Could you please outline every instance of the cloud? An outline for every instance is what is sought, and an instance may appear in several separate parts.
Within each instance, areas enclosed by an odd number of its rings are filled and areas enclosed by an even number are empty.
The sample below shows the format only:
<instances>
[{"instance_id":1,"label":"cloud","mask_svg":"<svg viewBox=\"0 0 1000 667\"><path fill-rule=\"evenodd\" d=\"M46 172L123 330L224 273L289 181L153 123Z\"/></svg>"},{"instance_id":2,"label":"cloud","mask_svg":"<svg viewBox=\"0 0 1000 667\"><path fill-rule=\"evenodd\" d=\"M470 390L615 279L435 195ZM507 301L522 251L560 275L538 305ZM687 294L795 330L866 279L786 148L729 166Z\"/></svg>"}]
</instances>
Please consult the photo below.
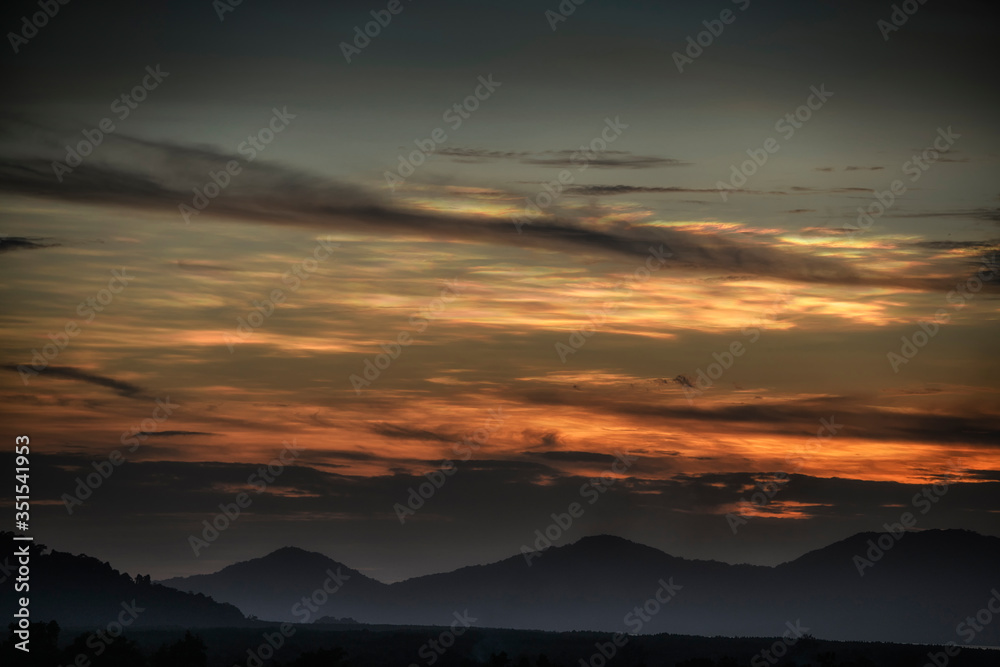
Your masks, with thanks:
<instances>
[{"instance_id":1,"label":"cloud","mask_svg":"<svg viewBox=\"0 0 1000 667\"><path fill-rule=\"evenodd\" d=\"M799 234L803 236L838 236L849 235L855 232L853 229L839 227L841 228L819 227L807 227L799 230ZM788 211L791 212L798 212L796 211Z\"/></svg>"},{"instance_id":2,"label":"cloud","mask_svg":"<svg viewBox=\"0 0 1000 667\"><path fill-rule=\"evenodd\" d=\"M533 448L543 448L552 449L563 446L563 442L560 434L556 431L541 431L529 428L523 430L521 434L525 441Z\"/></svg>"},{"instance_id":3,"label":"cloud","mask_svg":"<svg viewBox=\"0 0 1000 667\"><path fill-rule=\"evenodd\" d=\"M872 193L872 188L850 187L822 188L794 186L790 188L793 194L845 194L862 192L863 193Z\"/></svg>"},{"instance_id":4,"label":"cloud","mask_svg":"<svg viewBox=\"0 0 1000 667\"><path fill-rule=\"evenodd\" d=\"M426 441L447 442L454 442L458 439L452 436L434 432L381 422L369 426L370 431L379 435L393 438L410 439Z\"/></svg>"},{"instance_id":5,"label":"cloud","mask_svg":"<svg viewBox=\"0 0 1000 667\"><path fill-rule=\"evenodd\" d=\"M3 236L0 239L0 253L9 252L16 250L30 250L47 248L52 247L57 247L61 244L55 243L44 243L49 239L41 237L16 237Z\"/></svg>"},{"instance_id":6,"label":"cloud","mask_svg":"<svg viewBox=\"0 0 1000 667\"><path fill-rule=\"evenodd\" d=\"M960 209L941 211L909 212L895 212L889 213L890 217L903 218L929 218L938 217L961 218L969 218L1000 222L1000 208L991 209L987 208L977 208L973 209Z\"/></svg>"},{"instance_id":7,"label":"cloud","mask_svg":"<svg viewBox=\"0 0 1000 667\"><path fill-rule=\"evenodd\" d=\"M583 156L579 151L563 150L561 151L551 151L546 154L552 157L538 157L521 159L522 163L554 167L579 167L582 163L584 158L588 166L598 168L615 168L644 169L671 166L687 166L691 163L676 159L651 156L635 155L625 151L605 151L592 158L590 153Z\"/></svg>"},{"instance_id":8,"label":"cloud","mask_svg":"<svg viewBox=\"0 0 1000 667\"><path fill-rule=\"evenodd\" d=\"M87 372L75 367L65 366L48 366L40 371L35 371L29 366L25 366L33 372L42 377L53 377L79 381L114 390L119 395L128 398L140 398L143 394L143 389L134 384ZM20 372L19 366L11 364L2 367L13 372Z\"/></svg>"},{"instance_id":9,"label":"cloud","mask_svg":"<svg viewBox=\"0 0 1000 667\"><path fill-rule=\"evenodd\" d=\"M570 194L596 196L607 196L637 194L671 194L678 193L719 194L719 188L691 188L671 186L641 186L619 185L580 185L567 187L566 192ZM787 190L777 190L767 191L747 189L737 189L725 190L728 195L742 194L751 195L773 195L780 196L822 194L847 194L861 192L870 193L872 189L851 187L821 188L795 186Z\"/></svg>"},{"instance_id":10,"label":"cloud","mask_svg":"<svg viewBox=\"0 0 1000 667\"><path fill-rule=\"evenodd\" d=\"M989 241L926 241L916 242L911 245L924 248L945 250L974 248L989 249L995 249L1000 248L1000 240L993 240Z\"/></svg>"},{"instance_id":11,"label":"cloud","mask_svg":"<svg viewBox=\"0 0 1000 667\"><path fill-rule=\"evenodd\" d=\"M881 166L847 166L842 168L845 171L875 171L885 169ZM832 172L837 170L837 167L827 166L825 167L816 167L814 170L824 172Z\"/></svg>"},{"instance_id":12,"label":"cloud","mask_svg":"<svg viewBox=\"0 0 1000 667\"><path fill-rule=\"evenodd\" d=\"M207 262L187 260L175 260L174 265L181 270L196 273L206 273L231 272L236 269L220 265L212 264Z\"/></svg>"},{"instance_id":13,"label":"cloud","mask_svg":"<svg viewBox=\"0 0 1000 667\"><path fill-rule=\"evenodd\" d=\"M491 161L516 161L520 163L550 167L578 167L585 162L590 166L598 168L615 168L644 169L669 166L685 166L691 163L670 158L636 155L626 151L605 151L596 154L586 153L579 150L562 150L535 152L502 151L472 148L452 147L439 150L439 155L453 158L455 162L472 163L483 163Z\"/></svg>"},{"instance_id":14,"label":"cloud","mask_svg":"<svg viewBox=\"0 0 1000 667\"><path fill-rule=\"evenodd\" d=\"M454 147L440 149L436 152L440 155L455 158L457 162L476 163L484 163L493 160L517 160L533 155L529 152L499 151L481 149Z\"/></svg>"},{"instance_id":15,"label":"cloud","mask_svg":"<svg viewBox=\"0 0 1000 667\"><path fill-rule=\"evenodd\" d=\"M978 471L974 471L969 474L975 478L987 481L991 481L1000 482L1000 470L982 470Z\"/></svg>"},{"instance_id":16,"label":"cloud","mask_svg":"<svg viewBox=\"0 0 1000 667\"><path fill-rule=\"evenodd\" d=\"M408 554L401 575L412 576L450 568L440 562L442 532L462 535L467 544L492 546L480 551L463 551L453 566L468 565L470 557L484 563L510 554L552 511L579 497L580 488L591 476L550 467L536 461L472 461L462 467L415 517L422 531L402 531L392 509L395 502L405 503L410 491L428 479L419 473L364 477L317 469L305 462L285 468L263 494L253 494L253 529L236 530L212 547L227 550L222 558L237 561L250 551L265 553L279 546L298 545L329 551L351 566L355 557L373 575L402 549ZM93 463L85 456L41 454L31 463L37 468L38 488L33 488L46 529L62 542L118 544L112 537L126 530L140 539L154 559L145 561L144 571L165 572L177 567L177 545L186 546L188 536L241 489L253 493L247 482L260 463L134 461L116 473L115 480L86 501L87 522L66 514L61 497L76 486L75 479ZM650 477L643 458L587 509L586 518L573 528L579 536L626 529L675 554L694 558L691 543L713 544L716 550L701 556L742 561L746 552L734 551L722 512L747 496L766 473L739 471L675 474L666 478ZM821 522L811 527L828 542L891 518L894 508L883 517L879 508L908 501L923 485L790 474L775 501L810 505L809 513ZM935 521L953 522L985 532L995 532L996 470L969 471L965 474L984 480L977 483L956 482L948 486L948 499L934 510ZM758 516L762 529L759 547L775 541L785 543L789 552L773 555L775 564L809 550L800 541L801 527ZM610 467L611 457L580 462ZM364 551L346 550L344 544L366 544Z\"/></svg>"},{"instance_id":17,"label":"cloud","mask_svg":"<svg viewBox=\"0 0 1000 667\"><path fill-rule=\"evenodd\" d=\"M725 234L696 234L686 230L636 226L624 220L593 229L566 212L535 220L518 231L509 219L439 213L421 208L406 209L365 190L281 165L257 161L243 164L243 170L210 205L204 215L235 220L369 234L397 233L446 240L501 244L566 252L624 256L645 262L654 248L670 254L664 260L666 268L746 273L808 283L884 286L920 290L948 290L968 268L960 264L938 267L938 274L952 272L947 278L874 271L869 264L787 248ZM237 157L206 147L142 140L113 134L102 145L102 161L92 160L79 165L59 182L52 173L52 158L58 155L0 160L0 191L94 205L112 205L176 214L178 223L182 222L180 205L192 206L192 186L201 185L210 171ZM798 191L815 191L807 188L792 188Z\"/></svg>"},{"instance_id":18,"label":"cloud","mask_svg":"<svg viewBox=\"0 0 1000 667\"><path fill-rule=\"evenodd\" d=\"M629 194L668 193L705 193L718 194L718 189L712 188L653 187L618 185L579 185L566 188L566 192L570 194L597 196L603 196Z\"/></svg>"},{"instance_id":19,"label":"cloud","mask_svg":"<svg viewBox=\"0 0 1000 667\"><path fill-rule=\"evenodd\" d=\"M690 389L695 389L695 386L687 376L683 374L680 374L673 378L673 381L685 388Z\"/></svg>"},{"instance_id":20,"label":"cloud","mask_svg":"<svg viewBox=\"0 0 1000 667\"><path fill-rule=\"evenodd\" d=\"M990 447L1000 447L1000 414L983 412L969 405L950 414L945 412L903 412L877 406L864 397L832 396L778 402L774 401L700 406L681 403L645 402L619 398L612 392L576 392L544 386L525 389L520 392L523 399L537 405L572 406L592 411L677 424L684 421L732 425L751 432L797 435L815 432L822 419L829 421L833 415L836 423L844 426L835 436L847 438L862 436L869 440L907 442L963 443ZM674 390L680 400L686 390L696 388L695 382L686 375L678 375L672 381L680 386Z\"/></svg>"},{"instance_id":21,"label":"cloud","mask_svg":"<svg viewBox=\"0 0 1000 667\"><path fill-rule=\"evenodd\" d=\"M609 465L617 459L612 455L591 452L579 451L546 451L544 452L524 452L525 455L534 456L548 460L561 462L580 463L590 463L605 464Z\"/></svg>"}]
</instances>

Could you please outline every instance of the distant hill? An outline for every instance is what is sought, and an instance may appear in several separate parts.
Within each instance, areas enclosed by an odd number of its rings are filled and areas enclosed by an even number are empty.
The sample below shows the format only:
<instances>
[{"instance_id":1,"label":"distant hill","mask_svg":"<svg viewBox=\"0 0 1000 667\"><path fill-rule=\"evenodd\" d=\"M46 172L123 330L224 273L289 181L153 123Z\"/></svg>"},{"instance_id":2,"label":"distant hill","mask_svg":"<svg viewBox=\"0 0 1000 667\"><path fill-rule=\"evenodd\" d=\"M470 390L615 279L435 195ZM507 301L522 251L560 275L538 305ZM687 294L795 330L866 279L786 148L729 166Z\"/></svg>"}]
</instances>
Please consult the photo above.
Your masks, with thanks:
<instances>
[{"instance_id":1,"label":"distant hill","mask_svg":"<svg viewBox=\"0 0 1000 667\"><path fill-rule=\"evenodd\" d=\"M214 574L168 580L162 583L230 602L262 619L305 621L291 612L296 602L320 588L328 570L340 570L351 578L307 622L322 616L350 617L364 623L411 624L448 624L467 608L478 626L561 631L582 630L680 633L706 635L776 636L797 620L816 637L849 640L913 642L965 642L955 631L960 621L984 608L994 588L1000 589L1000 539L960 530L933 530L907 533L860 577L854 556L865 556L870 540L879 540L880 533L859 534L773 568L684 559L614 536L594 536L542 552L528 565L521 554L497 562L407 580L387 586L320 554L287 547L262 558L232 565ZM635 613L662 588L660 582L682 586L668 604L649 603L652 614ZM976 634L975 645L1000 645L1000 619Z\"/></svg>"},{"instance_id":2,"label":"distant hill","mask_svg":"<svg viewBox=\"0 0 1000 667\"><path fill-rule=\"evenodd\" d=\"M121 617L131 621L130 627L174 626L187 628L202 627L231 627L247 624L244 616L235 605L217 602L206 595L181 592L173 588L150 582L148 577L133 578L92 557L55 551L47 552L43 545L30 543L30 589L27 593L14 591L15 576L9 576L0 587L0 603L3 609L13 611L17 598L27 595L30 600L31 620L36 622L55 620L62 626L92 627L104 626ZM5 545L15 544L19 547L25 543L12 541L13 533L3 532L0 538Z\"/></svg>"},{"instance_id":3,"label":"distant hill","mask_svg":"<svg viewBox=\"0 0 1000 667\"><path fill-rule=\"evenodd\" d=\"M202 593L234 604L245 613L262 619L308 623L324 616L345 617L372 616L381 613L388 601L386 597L388 586L321 554L286 546L263 557L230 565L215 573L167 579L159 583L181 590ZM302 601L303 596L311 600L317 595L312 609Z\"/></svg>"}]
</instances>

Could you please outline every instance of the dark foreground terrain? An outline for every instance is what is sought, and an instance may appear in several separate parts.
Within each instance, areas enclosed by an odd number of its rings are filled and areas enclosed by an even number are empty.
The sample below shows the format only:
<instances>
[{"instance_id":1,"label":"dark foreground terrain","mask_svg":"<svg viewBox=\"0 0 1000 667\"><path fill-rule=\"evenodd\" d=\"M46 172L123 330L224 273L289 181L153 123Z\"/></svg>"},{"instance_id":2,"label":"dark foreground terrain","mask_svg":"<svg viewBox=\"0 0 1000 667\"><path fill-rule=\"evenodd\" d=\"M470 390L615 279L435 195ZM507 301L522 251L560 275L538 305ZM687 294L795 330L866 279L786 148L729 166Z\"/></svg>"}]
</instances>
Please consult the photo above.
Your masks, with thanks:
<instances>
[{"instance_id":1,"label":"dark foreground terrain","mask_svg":"<svg viewBox=\"0 0 1000 667\"><path fill-rule=\"evenodd\" d=\"M1000 650L964 647L954 656L948 656L940 646L826 641L805 636L794 641L787 638L712 638L666 634L619 637L620 647L614 645L611 634L588 632L557 633L534 631L468 628L459 636L448 627L261 624L254 628L202 628L190 633L182 629L137 629L113 639L82 628L59 629L54 623L33 626L30 655L15 650L9 636L1 647L0 660L4 665L104 667L262 667L371 667L450 666L571 667L683 667L795 665L801 667L869 666L874 667L917 667L936 663L936 667L994 667L1000 663Z\"/></svg>"}]
</instances>

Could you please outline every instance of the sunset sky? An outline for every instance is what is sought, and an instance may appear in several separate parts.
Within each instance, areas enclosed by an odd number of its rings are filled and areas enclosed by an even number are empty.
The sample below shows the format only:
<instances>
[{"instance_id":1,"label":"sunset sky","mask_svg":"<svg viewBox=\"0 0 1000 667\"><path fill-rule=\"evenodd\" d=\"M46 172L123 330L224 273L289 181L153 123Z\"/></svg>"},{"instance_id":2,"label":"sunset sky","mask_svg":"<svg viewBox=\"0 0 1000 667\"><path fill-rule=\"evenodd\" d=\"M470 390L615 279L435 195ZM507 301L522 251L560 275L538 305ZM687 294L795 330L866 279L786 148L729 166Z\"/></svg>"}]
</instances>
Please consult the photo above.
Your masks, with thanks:
<instances>
[{"instance_id":1,"label":"sunset sky","mask_svg":"<svg viewBox=\"0 0 1000 667\"><path fill-rule=\"evenodd\" d=\"M515 555L574 501L588 478L611 474L616 480L555 543L610 532L681 556L773 564L900 517L923 487L945 479L952 485L917 528L965 528L1000 536L1000 365L998 355L1000 217L997 46L985 21L969 20L985 3L926 3L897 30L886 32L891 2L584 3L557 22L558 2L422 3L402 0L399 12L356 54L342 46L387 3L241 3L220 17L211 3L67 4L25 43L4 45L5 104L0 126L0 357L0 394L6 438L27 433L32 440L33 535L56 549L92 554L122 569L164 577L208 571L288 545L318 550L385 582ZM188 538L244 490L254 501L242 516L196 557ZM396 507L448 459L456 462L442 487L401 524ZM117 449L125 461L70 514L64 498ZM247 478L295 442L296 462L258 494ZM690 63L677 58L725 9L732 19ZM739 505L779 471L790 474L765 507ZM2 10L5 35L38 7L22 1ZM79 161L66 153L90 136L101 141ZM213 176L227 186L193 213ZM610 473L618 452L636 457L625 473ZM734 535L727 512L747 519ZM859 208L874 213L859 230ZM146 430L133 452L127 439Z\"/></svg>"}]
</instances>

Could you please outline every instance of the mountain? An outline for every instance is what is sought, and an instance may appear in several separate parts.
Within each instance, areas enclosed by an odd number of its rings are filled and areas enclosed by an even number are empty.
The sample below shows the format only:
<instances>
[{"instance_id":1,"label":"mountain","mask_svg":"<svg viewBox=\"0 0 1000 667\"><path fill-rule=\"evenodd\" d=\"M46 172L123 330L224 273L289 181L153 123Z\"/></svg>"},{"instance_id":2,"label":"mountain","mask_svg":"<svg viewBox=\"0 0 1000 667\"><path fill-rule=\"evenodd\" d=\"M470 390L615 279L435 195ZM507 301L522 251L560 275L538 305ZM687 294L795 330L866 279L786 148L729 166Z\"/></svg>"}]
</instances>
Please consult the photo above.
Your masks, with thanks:
<instances>
[{"instance_id":1,"label":"mountain","mask_svg":"<svg viewBox=\"0 0 1000 667\"><path fill-rule=\"evenodd\" d=\"M965 645L969 626L962 623L968 617L974 617L996 596L993 607L1000 603L1000 539L963 530L927 530L900 534L899 540L890 542L888 533L862 533L810 553L775 568L776 575L803 588L803 594L788 586L772 598L774 605L788 613L809 606L816 628L828 627L845 637L848 631L852 639L894 641L953 641ZM985 625L970 644L1000 646L1000 622ZM893 544L886 550L878 545L882 545Z\"/></svg>"},{"instance_id":2,"label":"mountain","mask_svg":"<svg viewBox=\"0 0 1000 667\"><path fill-rule=\"evenodd\" d=\"M388 602L387 594L388 586L321 554L286 546L263 557L233 564L215 573L167 579L159 583L184 591L201 593L230 602L247 614L269 620L309 623L323 616L346 617L372 617L380 613Z\"/></svg>"},{"instance_id":3,"label":"mountain","mask_svg":"<svg viewBox=\"0 0 1000 667\"><path fill-rule=\"evenodd\" d=\"M672 610L696 587L698 596L716 598L723 594L723 588L736 579L753 580L768 568L703 561L690 561L668 555L656 549L620 538L606 535L584 538L570 545L548 549L532 560L530 567L521 554L493 564L463 568L453 572L409 579L391 586L395 605L387 613L392 622L403 622L420 611L431 619L446 617L453 611L467 608L484 626L553 630L600 630L649 632L653 622L634 614L626 620L628 613L651 598L666 584L680 586L671 602L663 606L654 618L673 617ZM670 624L671 631L696 633L707 626L700 619ZM740 608L715 612L739 615L744 603L737 597ZM673 591L664 590L660 595L663 600Z\"/></svg>"},{"instance_id":4,"label":"mountain","mask_svg":"<svg viewBox=\"0 0 1000 667\"><path fill-rule=\"evenodd\" d=\"M232 627L248 623L236 606L218 602L202 594L185 593L169 587L150 582L149 577L131 577L112 568L109 564L88 556L46 550L44 545L12 541L13 533L0 533L0 542L19 548L28 544L30 572L27 591L15 591L16 576L12 573L4 578L0 587L0 605L12 613L19 598L28 596L32 622L55 620L64 627L96 627L123 620L132 628L160 626L199 627Z\"/></svg>"},{"instance_id":5,"label":"mountain","mask_svg":"<svg viewBox=\"0 0 1000 667\"><path fill-rule=\"evenodd\" d=\"M282 549L267 556L228 567L216 573L162 582L185 590L204 593L237 605L244 612L272 620L312 621L319 616L350 617L364 623L448 625L467 609L477 626L561 631L662 632L708 635L777 636L798 623L812 635L830 639L909 642L966 642L958 624L984 607L1000 586L1000 539L960 530L931 530L892 536L876 533L859 534L774 567L729 564L680 558L617 536L595 536L539 553L529 565L521 554L493 563L410 579L387 586L322 555L295 549ZM317 590L329 571L339 568L350 577L308 620L293 612L294 605ZM1000 622L976 631L973 644L1000 645ZM872 560L860 569L856 556Z\"/></svg>"}]
</instances>

